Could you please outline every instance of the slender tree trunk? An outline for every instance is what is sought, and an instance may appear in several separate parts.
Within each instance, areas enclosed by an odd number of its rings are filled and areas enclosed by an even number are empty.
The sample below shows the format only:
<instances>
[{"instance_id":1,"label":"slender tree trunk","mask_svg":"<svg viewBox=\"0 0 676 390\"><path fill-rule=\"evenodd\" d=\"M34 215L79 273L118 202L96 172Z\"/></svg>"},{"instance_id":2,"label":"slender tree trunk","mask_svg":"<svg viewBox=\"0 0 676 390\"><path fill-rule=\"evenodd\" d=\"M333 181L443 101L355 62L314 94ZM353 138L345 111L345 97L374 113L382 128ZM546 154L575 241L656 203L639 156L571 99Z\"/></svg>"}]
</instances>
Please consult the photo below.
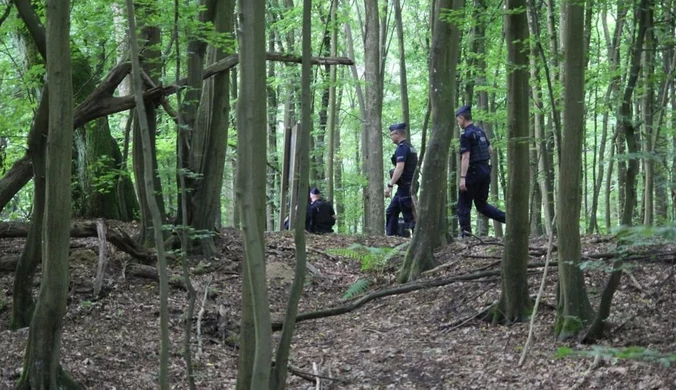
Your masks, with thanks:
<instances>
[{"instance_id":1,"label":"slender tree trunk","mask_svg":"<svg viewBox=\"0 0 676 390\"><path fill-rule=\"evenodd\" d=\"M365 211L365 232L369 234L383 234L384 230L383 171L383 154L382 127L381 123L383 91L382 92L381 54L379 5L377 0L365 0L365 17L366 21L364 47L365 53L366 111L366 120L363 130L366 134L368 154L365 159L365 171L368 182L366 189L366 202L368 206Z\"/></svg>"},{"instance_id":2,"label":"slender tree trunk","mask_svg":"<svg viewBox=\"0 0 676 390\"><path fill-rule=\"evenodd\" d=\"M525 0L507 0L506 5L507 12L504 18L508 57L507 67L509 71L507 75L508 93L507 99L508 166L509 176L507 192L508 197L506 214L509 221L506 228L505 247L502 260L501 298L491 318L494 323L508 323L525 321L531 304L528 293L527 274L529 227L529 197L530 193L528 180L530 167L529 162L529 135L529 105L523 102L528 102L529 96L528 42L529 38Z\"/></svg>"},{"instance_id":3,"label":"slender tree trunk","mask_svg":"<svg viewBox=\"0 0 676 390\"><path fill-rule=\"evenodd\" d=\"M405 52L404 47L405 39L403 31L402 14L402 8L400 0L394 0L394 13L397 35L398 39L399 57L400 95L402 107L402 119L408 126L411 129L409 106L407 77Z\"/></svg>"},{"instance_id":4,"label":"slender tree trunk","mask_svg":"<svg viewBox=\"0 0 676 390\"><path fill-rule=\"evenodd\" d=\"M327 187L326 189L327 199L335 203L335 179L334 168L336 164L335 157L337 140L339 140L339 136L337 128L337 105L336 90L337 68L333 65L329 70L329 101L328 105L327 154ZM331 8L330 16L331 34L330 38L331 44L330 56L335 57L337 53L338 40L337 39L338 33L337 25L336 12L339 2L336 0Z\"/></svg>"},{"instance_id":5,"label":"slender tree trunk","mask_svg":"<svg viewBox=\"0 0 676 390\"><path fill-rule=\"evenodd\" d=\"M137 108L137 118L141 137L140 142L142 146L144 169L143 182L147 198L143 200L148 204L151 217L152 226L157 227L162 225L162 214L155 196L156 190L154 186L156 176L152 167L152 146L148 121L149 117L145 110L145 106L143 102L143 83L141 74L140 51L136 34L136 26L133 0L127 0L127 6L129 26L128 32L131 49L132 73L132 80ZM158 270L160 282L160 332L161 338L159 372L159 387L163 390L169 390L168 378L169 374L168 358L169 352L168 295L168 277L166 256L164 246L159 244L163 239L163 232L159 229L153 229L156 246L158 262Z\"/></svg>"},{"instance_id":6,"label":"slender tree trunk","mask_svg":"<svg viewBox=\"0 0 676 390\"><path fill-rule=\"evenodd\" d=\"M33 213L30 230L15 272L12 297L13 301L10 326L13 330L29 326L33 315L34 306L33 295L33 281L36 270L42 259L42 244L44 215L45 211L46 157L46 143L49 115L49 105L47 84L42 92L39 106L34 118L34 122L28 137L28 154L31 158L34 174L33 180L34 182Z\"/></svg>"},{"instance_id":7,"label":"slender tree trunk","mask_svg":"<svg viewBox=\"0 0 676 390\"><path fill-rule=\"evenodd\" d=\"M70 236L71 187L70 182L73 134L73 93L70 54L70 42L69 38L70 22L70 1L48 1L46 5L47 33L46 55L47 75L50 84L48 100L50 104L48 126L51 130L46 140L45 203L44 225L45 229L42 239L42 281L34 315L32 319L25 352L24 367L16 389L79 389L83 387L70 379L63 371L60 365L60 355L63 320L67 306L69 278L68 255Z\"/></svg>"},{"instance_id":8,"label":"slender tree trunk","mask_svg":"<svg viewBox=\"0 0 676 390\"><path fill-rule=\"evenodd\" d=\"M275 199L279 191L278 185L280 177L278 173L280 168L279 166L277 146L277 122L278 94L279 88L268 83L267 88L268 109L267 116L268 165L267 170L267 209L266 213L267 219L267 231L275 231ZM268 43L268 51L275 51L276 30L271 30L269 34ZM275 62L269 62L267 70L267 80L273 80L276 76ZM280 225L284 222L281 220Z\"/></svg>"},{"instance_id":9,"label":"slender tree trunk","mask_svg":"<svg viewBox=\"0 0 676 390\"><path fill-rule=\"evenodd\" d=\"M453 107L455 100L455 78L459 48L459 27L443 19L435 20L431 56L430 84L432 113L432 133L427 153L425 153L421 180L420 197L416 230L407 252L398 278L400 283L404 283L412 280L434 265L433 252L440 244L438 237L441 209L447 207L444 201L447 181L446 166L449 155L449 148L453 133L448 130L454 128L452 111L447 107ZM436 0L436 10L460 10L463 6L464 0Z\"/></svg>"},{"instance_id":10,"label":"slender tree trunk","mask_svg":"<svg viewBox=\"0 0 676 390\"><path fill-rule=\"evenodd\" d=\"M281 390L285 388L286 377L293 333L295 326L299 303L303 289L306 270L307 256L306 249L305 228L304 224L298 224L295 229L294 236L296 264L294 278L289 295L289 301L287 305L282 333L276 353L274 372L271 382L271 389ZM304 0L303 4L302 65L302 90L301 113L302 117L300 137L302 146L296 152L296 158L300 165L300 174L298 180L298 188L304 188L308 187L309 163L309 140L311 136L312 123L311 114L312 100L310 87L311 69L310 59L311 55L311 0ZM296 212L298 222L305 220L307 209L307 198L303 197L303 201L299 200Z\"/></svg>"},{"instance_id":11,"label":"slender tree trunk","mask_svg":"<svg viewBox=\"0 0 676 390\"><path fill-rule=\"evenodd\" d=\"M559 270L559 287L557 321L555 331L558 339L567 339L576 335L582 330L583 324L590 320L592 311L584 285L584 277L580 268L581 248L579 223L581 202L581 167L584 120L584 72L583 21L585 2L564 3L566 24L563 31L565 52L564 72L565 76L564 105L564 133L560 151L561 161L559 180L560 195L557 204Z\"/></svg>"},{"instance_id":12,"label":"slender tree trunk","mask_svg":"<svg viewBox=\"0 0 676 390\"><path fill-rule=\"evenodd\" d=\"M257 142L265 138L266 126L265 30L265 0L239 0L240 18L239 24L240 70L240 93L237 108L238 150L237 195L242 221L243 238L245 251L245 259L243 263L241 332L240 337L240 356L238 372L237 389L263 389L268 387L270 382L271 354L271 325L265 273L264 233L265 219L265 179L266 163L260 156L266 156L266 142Z\"/></svg>"},{"instance_id":13,"label":"slender tree trunk","mask_svg":"<svg viewBox=\"0 0 676 390\"><path fill-rule=\"evenodd\" d=\"M637 83L641 65L641 54L646 32L652 18L652 12L646 9L649 5L649 0L641 0L637 12L638 17L637 24L637 36L633 48L630 72L624 92L618 115L618 123L625 137L628 156L628 161L625 179L624 195L624 206L622 211L621 224L631 227L633 214L636 203L636 179L639 169L639 164L636 154L638 150L637 136L635 127L632 117L632 96Z\"/></svg>"},{"instance_id":14,"label":"slender tree trunk","mask_svg":"<svg viewBox=\"0 0 676 390\"><path fill-rule=\"evenodd\" d=\"M142 143L138 142L142 137L141 130L138 119L134 119L132 138L137 141L133 143L132 151L134 175L137 179L135 183L139 199L140 219L139 231L141 244L145 246L150 247L154 245L154 232L150 207L147 203L148 196L145 192L145 186L143 180L145 176L145 165ZM144 55L142 65L144 70L157 86L162 74L161 58L162 54L159 49L161 42L160 27L150 25L142 27L141 34L141 41L145 43L143 50ZM155 173L153 186L158 192L154 195L160 211L162 221L166 221L165 205L162 188L162 183L158 169L156 145L157 121L155 103L146 103L143 108L147 116L151 155L151 168ZM141 5L146 13L154 13L153 4Z\"/></svg>"},{"instance_id":15,"label":"slender tree trunk","mask_svg":"<svg viewBox=\"0 0 676 390\"><path fill-rule=\"evenodd\" d=\"M655 186L654 177L655 166L654 151L653 136L659 131L654 128L654 88L652 79L655 69L654 63L656 46L654 31L652 31L652 25L646 26L650 31L645 42L646 50L642 52L643 70L643 75L642 80L644 92L641 99L643 130L643 136L642 149L645 156L643 160L644 168L644 182L643 195L644 207L643 224L649 226L654 223L654 199L653 194ZM648 22L652 23L652 19Z\"/></svg>"}]
</instances>

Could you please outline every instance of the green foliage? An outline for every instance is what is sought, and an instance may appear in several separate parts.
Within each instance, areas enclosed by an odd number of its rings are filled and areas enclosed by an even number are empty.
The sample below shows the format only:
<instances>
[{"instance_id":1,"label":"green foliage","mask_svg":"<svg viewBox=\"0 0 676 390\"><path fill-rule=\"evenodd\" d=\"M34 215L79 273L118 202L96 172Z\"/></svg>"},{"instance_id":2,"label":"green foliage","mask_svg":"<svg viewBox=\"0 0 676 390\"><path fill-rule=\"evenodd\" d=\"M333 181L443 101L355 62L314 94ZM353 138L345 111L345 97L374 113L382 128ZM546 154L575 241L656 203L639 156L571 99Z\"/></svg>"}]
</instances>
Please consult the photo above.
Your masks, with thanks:
<instances>
[{"instance_id":1,"label":"green foliage","mask_svg":"<svg viewBox=\"0 0 676 390\"><path fill-rule=\"evenodd\" d=\"M398 255L403 255L406 253L402 250L408 245L408 241L393 248L389 247L371 247L360 244L354 244L346 248L331 248L326 251L327 253L352 259L360 262L362 271L382 271L389 260Z\"/></svg>"},{"instance_id":2,"label":"green foliage","mask_svg":"<svg viewBox=\"0 0 676 390\"><path fill-rule=\"evenodd\" d=\"M96 192L104 194L109 193L114 190L120 176L129 176L128 172L125 170L113 169L114 161L112 157L105 155L102 156L88 167L91 178L91 182Z\"/></svg>"},{"instance_id":3,"label":"green foliage","mask_svg":"<svg viewBox=\"0 0 676 390\"><path fill-rule=\"evenodd\" d=\"M658 351L648 349L638 346L631 346L623 348L616 348L594 345L591 350L576 350L569 347L562 347L558 348L556 358L575 357L594 357L599 356L605 359L620 360L636 360L657 363L665 367L669 367L671 363L676 362L676 353L662 353Z\"/></svg>"},{"instance_id":4,"label":"green foliage","mask_svg":"<svg viewBox=\"0 0 676 390\"><path fill-rule=\"evenodd\" d=\"M344 300L348 300L363 294L369 287L371 285L371 281L367 278L359 278L350 286L341 299Z\"/></svg>"}]
</instances>

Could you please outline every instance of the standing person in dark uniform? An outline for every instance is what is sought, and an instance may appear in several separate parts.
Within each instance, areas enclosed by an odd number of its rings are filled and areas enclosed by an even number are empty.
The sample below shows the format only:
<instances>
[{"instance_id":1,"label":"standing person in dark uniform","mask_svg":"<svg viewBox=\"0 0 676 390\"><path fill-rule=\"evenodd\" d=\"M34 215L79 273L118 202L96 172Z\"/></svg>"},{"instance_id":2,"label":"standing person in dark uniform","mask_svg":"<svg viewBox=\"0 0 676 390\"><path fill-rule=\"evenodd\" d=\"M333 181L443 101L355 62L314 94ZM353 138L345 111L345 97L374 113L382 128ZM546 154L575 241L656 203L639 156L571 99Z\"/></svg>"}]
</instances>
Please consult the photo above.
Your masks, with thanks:
<instances>
[{"instance_id":1,"label":"standing person in dark uniform","mask_svg":"<svg viewBox=\"0 0 676 390\"><path fill-rule=\"evenodd\" d=\"M491 176L490 155L492 148L484 131L472 123L471 106L465 105L455 112L457 124L464 130L460 138L461 170L460 174L459 193L457 211L462 238L471 234L471 221L470 214L473 200L477 211L492 219L505 223L505 213L493 206L487 203Z\"/></svg>"},{"instance_id":2,"label":"standing person in dark uniform","mask_svg":"<svg viewBox=\"0 0 676 390\"><path fill-rule=\"evenodd\" d=\"M316 188L312 188L310 192L310 203L308 211L309 216L307 224L305 229L311 233L319 234L334 233L332 228L335 224L336 220L336 215L331 203L322 199L321 192Z\"/></svg>"},{"instance_id":3,"label":"standing person in dark uniform","mask_svg":"<svg viewBox=\"0 0 676 390\"><path fill-rule=\"evenodd\" d=\"M392 163L395 167L385 190L385 196L390 197L392 189L396 183L397 190L386 211L386 234L389 236L397 235L399 232L398 226L399 214L402 213L405 222L412 231L415 226L414 207L411 195L411 185L418 160L417 151L408 141L406 137L406 131L407 127L406 123L400 123L389 126L391 140L397 146L391 159Z\"/></svg>"}]
</instances>

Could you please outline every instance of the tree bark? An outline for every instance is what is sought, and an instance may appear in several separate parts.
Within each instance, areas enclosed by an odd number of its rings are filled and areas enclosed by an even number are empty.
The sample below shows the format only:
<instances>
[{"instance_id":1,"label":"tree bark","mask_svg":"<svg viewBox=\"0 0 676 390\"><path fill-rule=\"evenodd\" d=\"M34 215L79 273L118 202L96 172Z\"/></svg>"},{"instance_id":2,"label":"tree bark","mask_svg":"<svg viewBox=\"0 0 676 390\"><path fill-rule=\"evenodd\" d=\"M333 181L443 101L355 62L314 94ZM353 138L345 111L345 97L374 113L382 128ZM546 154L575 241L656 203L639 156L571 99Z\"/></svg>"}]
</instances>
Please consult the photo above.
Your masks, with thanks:
<instances>
[{"instance_id":1,"label":"tree bark","mask_svg":"<svg viewBox=\"0 0 676 390\"><path fill-rule=\"evenodd\" d=\"M335 183L336 153L338 149L336 144L339 144L339 131L337 127L338 120L337 111L337 98L336 89L337 71L336 67L329 68L329 93L328 110L327 141L327 159L326 168L327 187L326 189L327 199L335 204ZM331 45L330 52L330 56L336 56L338 43L338 29L336 15L336 9L339 5L339 1L337 0L332 3L330 15L331 33L330 39Z\"/></svg>"},{"instance_id":2,"label":"tree bark","mask_svg":"<svg viewBox=\"0 0 676 390\"><path fill-rule=\"evenodd\" d=\"M285 313L285 320L275 358L275 365L270 387L274 390L284 390L286 383L286 377L293 333L296 323L295 319L298 312L298 305L303 289L306 271L307 257L306 248L305 225L300 223L295 226L294 239L296 261L294 279L289 294L289 299ZM309 171L309 141L311 137L312 123L312 92L310 87L311 77L311 66L309 60L311 53L311 16L312 0L304 0L303 5L302 52L303 57L301 81L302 88L301 115L300 148L296 152L296 160L300 162L300 169L298 181L298 188L307 188ZM297 221L304 221L307 213L307 200L299 201L296 211Z\"/></svg>"},{"instance_id":3,"label":"tree bark","mask_svg":"<svg viewBox=\"0 0 676 390\"><path fill-rule=\"evenodd\" d=\"M365 6L365 17L366 21L364 46L365 54L364 74L366 86L366 112L364 125L362 131L366 133L366 137L368 153L365 157L365 164L364 169L368 183L365 189L366 193L365 203L369 205L365 208L364 232L368 234L377 234L382 235L384 231L384 209L383 194L384 188L383 161L382 106L383 99L381 61L379 4L377 0L364 0Z\"/></svg>"},{"instance_id":4,"label":"tree bark","mask_svg":"<svg viewBox=\"0 0 676 390\"><path fill-rule=\"evenodd\" d=\"M224 168L226 156L230 109L230 72L223 72L215 76L213 80L213 88L214 92L210 109L211 117L206 129L202 129L203 144L199 143L195 147L204 147L201 152L192 151L191 159L203 155L200 162L192 161L192 169L202 174L194 183L195 187L193 195L187 198L191 200L188 213L192 218L190 226L198 232L204 232L209 234L201 234L201 239L196 239L200 246L199 253L208 256L214 256L217 252L212 233L215 228L220 207ZM234 0L216 2L215 11L216 16L215 23L216 31L220 33L231 33L233 28L233 22ZM217 62L226 57L226 52L216 50Z\"/></svg>"},{"instance_id":5,"label":"tree bark","mask_svg":"<svg viewBox=\"0 0 676 390\"><path fill-rule=\"evenodd\" d=\"M144 184L146 197L143 201L148 204L151 217L158 258L158 270L160 283L160 336L161 340L159 366L159 387L163 390L169 390L168 378L169 374L168 358L169 350L168 309L168 278L167 263L163 240L163 230L156 228L162 225L162 214L155 196L156 192L154 185L156 176L152 167L150 129L143 99L143 82L141 73L140 52L136 31L135 14L133 0L126 0L129 27L128 32L131 51L131 67L133 88L135 97L137 118L141 137L140 142L143 148L144 175L142 179Z\"/></svg>"},{"instance_id":6,"label":"tree bark","mask_svg":"<svg viewBox=\"0 0 676 390\"><path fill-rule=\"evenodd\" d=\"M42 262L42 246L43 226L45 207L46 153L46 125L34 126L28 137L28 151L27 155L31 157L34 173L34 190L32 223L27 233L27 239L16 268L13 289L13 295L12 316L10 320L10 326L13 330L29 326L33 315L34 303L32 294L34 277L37 266ZM49 118L48 88L46 83L42 93L42 97L35 116L36 120ZM33 129L45 129L45 133L39 133Z\"/></svg>"},{"instance_id":7,"label":"tree bark","mask_svg":"<svg viewBox=\"0 0 676 390\"><path fill-rule=\"evenodd\" d=\"M238 147L237 198L241 216L245 254L242 283L242 312L240 342L240 354L237 385L237 389L263 389L269 386L271 362L271 324L266 284L264 251L265 201L265 160L259 156L266 156L266 143L259 141L265 139L266 130L265 67L265 0L239 0L240 18L239 22L240 72L240 93L237 106Z\"/></svg>"},{"instance_id":8,"label":"tree bark","mask_svg":"<svg viewBox=\"0 0 676 390\"><path fill-rule=\"evenodd\" d=\"M564 131L560 154L559 197L557 205L559 272L559 281L558 308L555 333L560 340L571 338L581 332L583 324L590 320L592 312L584 284L584 277L580 268L581 250L579 223L581 200L581 167L584 120L584 68L583 21L585 2L565 2L565 26L563 31L565 52L564 73L565 77L564 94Z\"/></svg>"},{"instance_id":9,"label":"tree bark","mask_svg":"<svg viewBox=\"0 0 676 390\"><path fill-rule=\"evenodd\" d=\"M424 156L416 229L398 277L400 283L408 282L418 277L420 273L433 267L434 263L433 252L441 243L437 241L440 221L438 217L441 213L441 209L446 207L445 198L447 179L446 167L449 156L449 149L454 127L454 117L449 107L453 107L455 100L455 78L459 49L459 38L460 32L458 26L443 19L435 19L431 55L430 83L432 114L432 132L427 151ZM440 10L458 10L463 7L464 0L436 0L436 7Z\"/></svg>"},{"instance_id":10,"label":"tree bark","mask_svg":"<svg viewBox=\"0 0 676 390\"><path fill-rule=\"evenodd\" d=\"M410 132L411 126L410 119L408 90L406 66L406 61L404 45L405 39L403 31L402 14L402 8L400 0L394 0L394 15L398 40L399 56L400 90L400 96L402 107L402 116L403 120L407 125Z\"/></svg>"},{"instance_id":11,"label":"tree bark","mask_svg":"<svg viewBox=\"0 0 676 390\"><path fill-rule=\"evenodd\" d=\"M508 91L507 109L508 119L508 146L507 150L509 175L507 193L508 200L506 214L509 222L506 227L505 244L502 260L502 288L501 297L492 317L493 323L507 323L526 321L531 303L528 295L527 272L529 229L529 181L524 179L529 177L529 141L523 141L529 138L529 105L524 103L529 101L528 41L529 41L528 25L525 0L506 0L507 13L504 19L505 24L508 59L507 65L508 71L507 77Z\"/></svg>"},{"instance_id":12,"label":"tree bark","mask_svg":"<svg viewBox=\"0 0 676 390\"><path fill-rule=\"evenodd\" d=\"M51 130L46 142L46 159L45 204L50 205L45 210L45 230L42 242L43 260L42 282L28 337L22 374L17 385L18 389L36 389L55 388L78 389L83 387L70 379L60 367L60 354L63 317L66 313L69 279L68 256L68 227L70 223L71 197L70 183L73 131L73 93L70 55L63 53L70 53L70 1L48 1L46 6L47 24L47 75L50 84L48 100L50 104L48 126Z\"/></svg>"}]
</instances>

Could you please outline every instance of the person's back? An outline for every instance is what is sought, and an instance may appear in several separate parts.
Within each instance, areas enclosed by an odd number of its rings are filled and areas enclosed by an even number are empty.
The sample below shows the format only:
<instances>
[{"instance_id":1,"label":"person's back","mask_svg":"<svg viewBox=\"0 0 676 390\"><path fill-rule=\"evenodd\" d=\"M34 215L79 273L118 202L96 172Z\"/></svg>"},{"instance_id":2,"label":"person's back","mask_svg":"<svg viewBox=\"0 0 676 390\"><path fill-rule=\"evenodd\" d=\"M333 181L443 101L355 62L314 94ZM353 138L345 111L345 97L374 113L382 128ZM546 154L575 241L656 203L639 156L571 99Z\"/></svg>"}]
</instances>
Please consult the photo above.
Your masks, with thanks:
<instances>
[{"instance_id":1,"label":"person's back","mask_svg":"<svg viewBox=\"0 0 676 390\"><path fill-rule=\"evenodd\" d=\"M311 221L310 232L320 234L333 232L332 228L335 223L335 213L331 203L319 198L313 202L310 207L311 217Z\"/></svg>"}]
</instances>

